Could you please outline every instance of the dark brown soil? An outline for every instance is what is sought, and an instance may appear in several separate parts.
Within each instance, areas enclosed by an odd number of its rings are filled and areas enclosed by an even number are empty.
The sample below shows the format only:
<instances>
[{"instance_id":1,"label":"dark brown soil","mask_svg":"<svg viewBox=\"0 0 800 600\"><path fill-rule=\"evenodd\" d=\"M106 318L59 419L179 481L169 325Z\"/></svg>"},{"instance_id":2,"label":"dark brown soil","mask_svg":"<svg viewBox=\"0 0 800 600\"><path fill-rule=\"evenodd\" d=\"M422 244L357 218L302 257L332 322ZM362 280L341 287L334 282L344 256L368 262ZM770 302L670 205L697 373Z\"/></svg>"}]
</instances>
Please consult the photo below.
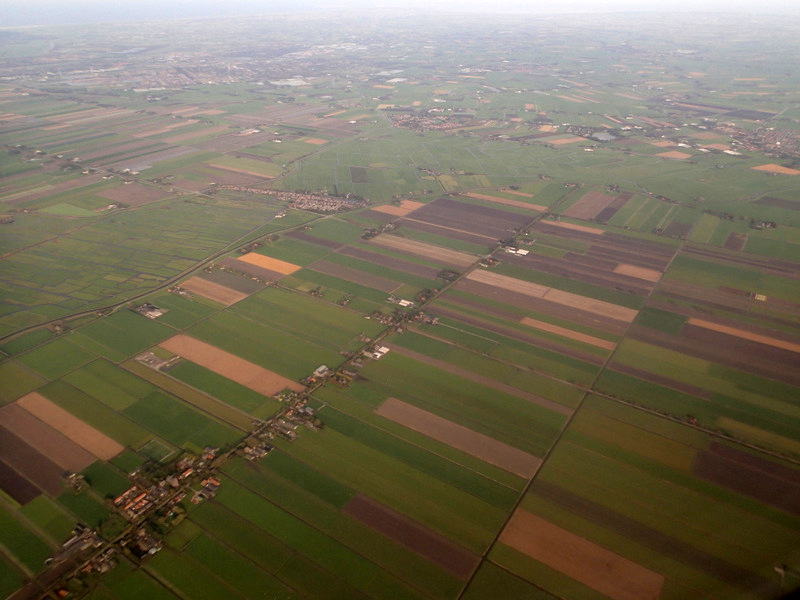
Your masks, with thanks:
<instances>
[{"instance_id":1,"label":"dark brown soil","mask_svg":"<svg viewBox=\"0 0 800 600\"><path fill-rule=\"evenodd\" d=\"M61 478L65 470L40 453L6 428L0 426L0 459L34 483L50 495L57 496L62 492L62 485Z\"/></svg>"},{"instance_id":2,"label":"dark brown soil","mask_svg":"<svg viewBox=\"0 0 800 600\"><path fill-rule=\"evenodd\" d=\"M314 236L302 231L292 231L286 234L288 237L328 248L335 249L341 248L344 245L335 241Z\"/></svg>"},{"instance_id":3,"label":"dark brown soil","mask_svg":"<svg viewBox=\"0 0 800 600\"><path fill-rule=\"evenodd\" d=\"M417 553L463 580L467 580L478 566L480 557L450 541L446 538L399 513L365 496L358 494L343 509L343 511L387 537Z\"/></svg>"},{"instance_id":4,"label":"dark brown soil","mask_svg":"<svg viewBox=\"0 0 800 600\"><path fill-rule=\"evenodd\" d=\"M800 472L756 456L713 441L707 451L698 452L693 467L693 474L739 493L741 493L796 515L800 516Z\"/></svg>"},{"instance_id":5,"label":"dark brown soil","mask_svg":"<svg viewBox=\"0 0 800 600\"><path fill-rule=\"evenodd\" d=\"M23 505L29 502L39 496L41 492L37 487L0 459L0 489L20 504Z\"/></svg>"},{"instance_id":6,"label":"dark brown soil","mask_svg":"<svg viewBox=\"0 0 800 600\"><path fill-rule=\"evenodd\" d=\"M747 241L747 235L745 234L734 232L730 232L725 241L724 246L725 248L730 250L739 251L743 250Z\"/></svg>"}]
</instances>

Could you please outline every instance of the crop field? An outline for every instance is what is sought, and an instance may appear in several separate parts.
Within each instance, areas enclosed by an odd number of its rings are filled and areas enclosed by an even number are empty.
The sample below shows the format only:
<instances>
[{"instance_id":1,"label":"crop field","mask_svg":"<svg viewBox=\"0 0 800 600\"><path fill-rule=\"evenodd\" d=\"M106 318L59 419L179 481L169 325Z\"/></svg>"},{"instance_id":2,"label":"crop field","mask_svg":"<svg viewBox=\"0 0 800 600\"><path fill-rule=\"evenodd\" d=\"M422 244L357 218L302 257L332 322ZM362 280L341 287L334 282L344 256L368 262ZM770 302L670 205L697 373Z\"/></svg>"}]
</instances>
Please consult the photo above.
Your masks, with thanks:
<instances>
[{"instance_id":1,"label":"crop field","mask_svg":"<svg viewBox=\"0 0 800 600\"><path fill-rule=\"evenodd\" d=\"M741 19L722 7L700 27L687 15L637 13L634 37L623 14L549 15L393 14L358 20L346 10L185 20L179 29L155 16L145 25L127 21L124 40L115 27L6 27L0 47L0 279L0 597L11 599L59 595L93 600L262 598L626 600L771 599L800 588L800 128L799 21L791 15ZM61 548L80 522L104 540L79 551ZM128 501L116 507L111 499L136 486ZM104 563L104 549L114 548L116 564Z\"/></svg>"}]
</instances>

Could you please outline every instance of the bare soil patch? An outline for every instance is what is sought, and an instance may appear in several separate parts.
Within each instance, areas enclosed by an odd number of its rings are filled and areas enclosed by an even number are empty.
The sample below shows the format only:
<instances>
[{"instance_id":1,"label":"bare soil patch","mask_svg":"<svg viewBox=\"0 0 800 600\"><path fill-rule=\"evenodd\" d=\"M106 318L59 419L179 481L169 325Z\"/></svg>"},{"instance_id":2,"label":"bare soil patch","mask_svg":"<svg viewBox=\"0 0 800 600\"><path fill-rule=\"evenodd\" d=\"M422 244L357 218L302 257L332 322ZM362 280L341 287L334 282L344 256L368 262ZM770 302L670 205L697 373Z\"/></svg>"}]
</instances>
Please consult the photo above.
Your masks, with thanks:
<instances>
[{"instance_id":1,"label":"bare soil patch","mask_svg":"<svg viewBox=\"0 0 800 600\"><path fill-rule=\"evenodd\" d=\"M287 388L299 392L306 389L303 385L209 344L183 334L179 334L161 343L161 347L266 396L271 396Z\"/></svg>"},{"instance_id":2,"label":"bare soil patch","mask_svg":"<svg viewBox=\"0 0 800 600\"><path fill-rule=\"evenodd\" d=\"M40 495L42 491L2 460L0 460L0 489L7 494L17 502L22 505L26 504Z\"/></svg>"},{"instance_id":3,"label":"bare soil patch","mask_svg":"<svg viewBox=\"0 0 800 600\"><path fill-rule=\"evenodd\" d=\"M739 251L743 250L746 244L748 238L747 234L740 233L736 232L730 232L725 241L724 246L727 249L732 250Z\"/></svg>"},{"instance_id":4,"label":"bare soil patch","mask_svg":"<svg viewBox=\"0 0 800 600\"><path fill-rule=\"evenodd\" d=\"M541 459L509 445L395 398L388 398L374 411L379 415L396 422L494 465L527 479L533 476L541 464Z\"/></svg>"},{"instance_id":5,"label":"bare soil patch","mask_svg":"<svg viewBox=\"0 0 800 600\"><path fill-rule=\"evenodd\" d=\"M624 263L619 263L613 270L614 273L620 274L652 282L657 282L661 279L662 273L655 270Z\"/></svg>"},{"instance_id":6,"label":"bare soil patch","mask_svg":"<svg viewBox=\"0 0 800 600\"><path fill-rule=\"evenodd\" d=\"M403 200L399 206L393 205L383 205L375 207L372 210L396 216L405 216L418 209L426 205L420 202L409 200Z\"/></svg>"},{"instance_id":7,"label":"bare soil patch","mask_svg":"<svg viewBox=\"0 0 800 600\"><path fill-rule=\"evenodd\" d=\"M211 281L195 276L180 283L181 287L199 295L220 303L226 306L229 306L247 297L249 294L240 292Z\"/></svg>"},{"instance_id":8,"label":"bare soil patch","mask_svg":"<svg viewBox=\"0 0 800 600\"><path fill-rule=\"evenodd\" d=\"M0 408L0 422L7 428L23 439L30 445L64 469L74 472L80 472L98 459L86 450L41 421L15 403Z\"/></svg>"},{"instance_id":9,"label":"bare soil patch","mask_svg":"<svg viewBox=\"0 0 800 600\"><path fill-rule=\"evenodd\" d=\"M800 516L800 472L788 468L755 456L718 443L712 442L707 450L698 453L692 470L695 475L739 493L743 494L796 515Z\"/></svg>"},{"instance_id":10,"label":"bare soil patch","mask_svg":"<svg viewBox=\"0 0 800 600\"><path fill-rule=\"evenodd\" d=\"M784 167L780 165L774 164L767 164L759 166L752 167L753 170L757 170L772 173L790 175L796 175L800 174L800 170Z\"/></svg>"},{"instance_id":11,"label":"bare soil patch","mask_svg":"<svg viewBox=\"0 0 800 600\"><path fill-rule=\"evenodd\" d=\"M560 221L546 221L545 225L582 232L594 235L602 235L606 232L604 230L572 223Z\"/></svg>"},{"instance_id":12,"label":"bare soil patch","mask_svg":"<svg viewBox=\"0 0 800 600\"><path fill-rule=\"evenodd\" d=\"M687 322L691 325L704 328L734 336L751 341L772 346L800 354L800 344L795 343L766 335L697 318L690 318Z\"/></svg>"},{"instance_id":13,"label":"bare soil patch","mask_svg":"<svg viewBox=\"0 0 800 600\"><path fill-rule=\"evenodd\" d=\"M256 277L261 280L266 281L275 281L285 276L285 274L260 267L232 257L227 257L218 261L218 264L229 268L237 272L243 273L252 277Z\"/></svg>"},{"instance_id":14,"label":"bare soil patch","mask_svg":"<svg viewBox=\"0 0 800 600\"><path fill-rule=\"evenodd\" d=\"M669 152L664 152L656 154L656 155L664 158L673 159L683 160L689 158L691 158L691 154L678 151L667 151Z\"/></svg>"},{"instance_id":15,"label":"bare soil patch","mask_svg":"<svg viewBox=\"0 0 800 600\"><path fill-rule=\"evenodd\" d=\"M256 266L286 275L293 273L300 269L300 266L253 252L251 252L237 258L239 261L256 265Z\"/></svg>"},{"instance_id":16,"label":"bare soil patch","mask_svg":"<svg viewBox=\"0 0 800 600\"><path fill-rule=\"evenodd\" d=\"M548 207L526 202L520 201L482 194L472 193L468 193L463 195L473 198L500 204L522 208L542 212L546 211ZM532 195L522 194L528 196L533 197Z\"/></svg>"},{"instance_id":17,"label":"bare soil patch","mask_svg":"<svg viewBox=\"0 0 800 600\"><path fill-rule=\"evenodd\" d=\"M124 450L120 444L60 407L35 391L17 400L17 404L33 415L83 448L102 460L109 460Z\"/></svg>"},{"instance_id":18,"label":"bare soil patch","mask_svg":"<svg viewBox=\"0 0 800 600\"><path fill-rule=\"evenodd\" d=\"M549 522L523 509L518 509L511 518L499 539L503 543L615 600L658 600L664 580L663 576Z\"/></svg>"},{"instance_id":19,"label":"bare soil patch","mask_svg":"<svg viewBox=\"0 0 800 600\"><path fill-rule=\"evenodd\" d=\"M480 557L405 516L361 494L357 494L342 510L346 513L392 540L404 546L466 581L480 563Z\"/></svg>"},{"instance_id":20,"label":"bare soil patch","mask_svg":"<svg viewBox=\"0 0 800 600\"><path fill-rule=\"evenodd\" d=\"M576 142L585 141L585 139L581 137L571 137L558 138L552 139L547 139L546 142L550 144L558 145L562 145ZM584 102L581 100L567 98L576 102Z\"/></svg>"},{"instance_id":21,"label":"bare soil patch","mask_svg":"<svg viewBox=\"0 0 800 600\"><path fill-rule=\"evenodd\" d=\"M604 316L613 319L631 323L639 311L600 300L552 288L487 271L477 270L468 274L467 279L495 286L506 290L524 294L580 310Z\"/></svg>"},{"instance_id":22,"label":"bare soil patch","mask_svg":"<svg viewBox=\"0 0 800 600\"><path fill-rule=\"evenodd\" d=\"M368 273L352 268L340 265L323 260L320 260L308 266L309 269L362 285L389 293L400 287L401 283L390 279Z\"/></svg>"},{"instance_id":23,"label":"bare soil patch","mask_svg":"<svg viewBox=\"0 0 800 600\"><path fill-rule=\"evenodd\" d=\"M430 260L433 262L440 262L447 265L452 265L460 267L471 266L478 258L472 255L426 243L390 235L383 234L372 239L369 243L388 248Z\"/></svg>"},{"instance_id":24,"label":"bare soil patch","mask_svg":"<svg viewBox=\"0 0 800 600\"><path fill-rule=\"evenodd\" d=\"M614 350L616 347L616 343L606 340L561 327L545 322L533 319L525 316L521 321L522 324L543 331L556 334L566 338L585 343L608 350Z\"/></svg>"},{"instance_id":25,"label":"bare soil patch","mask_svg":"<svg viewBox=\"0 0 800 600\"><path fill-rule=\"evenodd\" d=\"M613 202L615 201L616 197L594 190L587 193L571 206L563 213L566 216L586 220L593 218Z\"/></svg>"},{"instance_id":26,"label":"bare soil patch","mask_svg":"<svg viewBox=\"0 0 800 600\"><path fill-rule=\"evenodd\" d=\"M38 451L8 429L0 424L0 460L9 466L44 491L52 496L58 496L62 491L62 476L65 470Z\"/></svg>"},{"instance_id":27,"label":"bare soil patch","mask_svg":"<svg viewBox=\"0 0 800 600\"><path fill-rule=\"evenodd\" d=\"M116 203L122 203L131 206L138 206L159 200L168 197L170 194L154 187L134 183L127 185L121 185L98 193L97 195L110 200Z\"/></svg>"}]
</instances>

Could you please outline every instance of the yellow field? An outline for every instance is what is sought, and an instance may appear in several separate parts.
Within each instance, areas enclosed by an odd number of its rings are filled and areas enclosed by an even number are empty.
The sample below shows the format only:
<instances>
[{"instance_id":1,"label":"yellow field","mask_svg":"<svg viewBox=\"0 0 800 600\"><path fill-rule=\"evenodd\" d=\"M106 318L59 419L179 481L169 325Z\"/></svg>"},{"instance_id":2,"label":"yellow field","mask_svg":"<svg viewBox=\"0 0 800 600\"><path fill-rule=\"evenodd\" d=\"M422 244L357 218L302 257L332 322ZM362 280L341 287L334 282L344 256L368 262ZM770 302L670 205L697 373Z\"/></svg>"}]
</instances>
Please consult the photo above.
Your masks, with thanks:
<instances>
[{"instance_id":1,"label":"yellow field","mask_svg":"<svg viewBox=\"0 0 800 600\"><path fill-rule=\"evenodd\" d=\"M238 260L286 275L293 273L300 269L300 266L253 252L251 252L237 258Z\"/></svg>"}]
</instances>

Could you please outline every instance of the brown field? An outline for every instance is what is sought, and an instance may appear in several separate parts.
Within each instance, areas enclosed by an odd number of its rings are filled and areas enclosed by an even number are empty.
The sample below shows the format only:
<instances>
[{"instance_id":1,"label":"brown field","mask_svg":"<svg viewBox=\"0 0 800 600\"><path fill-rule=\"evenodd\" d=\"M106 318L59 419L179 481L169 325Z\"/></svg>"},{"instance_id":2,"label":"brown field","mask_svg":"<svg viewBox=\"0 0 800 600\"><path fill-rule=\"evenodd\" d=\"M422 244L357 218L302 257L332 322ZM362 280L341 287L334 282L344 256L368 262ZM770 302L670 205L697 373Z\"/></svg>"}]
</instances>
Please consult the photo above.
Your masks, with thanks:
<instances>
[{"instance_id":1,"label":"brown field","mask_svg":"<svg viewBox=\"0 0 800 600\"><path fill-rule=\"evenodd\" d=\"M361 494L358 494L343 507L343 511L392 540L415 552L464 580L468 579L480 562L480 557L459 546L446 538L403 515Z\"/></svg>"},{"instance_id":2,"label":"brown field","mask_svg":"<svg viewBox=\"0 0 800 600\"><path fill-rule=\"evenodd\" d=\"M732 250L739 251L743 250L747 243L748 235L743 233L735 232L730 232L725 241L724 246L727 249Z\"/></svg>"},{"instance_id":3,"label":"brown field","mask_svg":"<svg viewBox=\"0 0 800 600\"><path fill-rule=\"evenodd\" d=\"M527 479L535 474L541 463L541 459L488 436L470 429L395 398L389 398L374 410L379 415L412 429L473 456Z\"/></svg>"},{"instance_id":4,"label":"brown field","mask_svg":"<svg viewBox=\"0 0 800 600\"><path fill-rule=\"evenodd\" d=\"M588 233L596 235L602 235L606 232L604 230L586 226L560 221L547 221L543 224L547 225L552 226L579 231L584 233Z\"/></svg>"},{"instance_id":5,"label":"brown field","mask_svg":"<svg viewBox=\"0 0 800 600\"><path fill-rule=\"evenodd\" d=\"M587 312L626 322L632 322L639 311L607 302L552 288L487 271L476 270L470 273L467 279L494 286L506 290L531 296Z\"/></svg>"},{"instance_id":6,"label":"brown field","mask_svg":"<svg viewBox=\"0 0 800 600\"><path fill-rule=\"evenodd\" d=\"M403 252L433 261L463 267L472 265L477 259L475 256L457 251L413 240L407 239L392 235L383 234L371 239L370 243Z\"/></svg>"},{"instance_id":7,"label":"brown field","mask_svg":"<svg viewBox=\"0 0 800 600\"><path fill-rule=\"evenodd\" d=\"M598 191L590 191L582 197L574 204L564 211L565 216L581 219L592 219L616 199L615 197Z\"/></svg>"},{"instance_id":8,"label":"brown field","mask_svg":"<svg viewBox=\"0 0 800 600\"><path fill-rule=\"evenodd\" d=\"M777 339L773 337L752 332L696 318L689 318L688 324L733 336L759 343L772 346L793 352L800 353L800 344L790 342L785 340Z\"/></svg>"},{"instance_id":9,"label":"brown field","mask_svg":"<svg viewBox=\"0 0 800 600\"><path fill-rule=\"evenodd\" d=\"M383 205L375 207L371 210L373 210L387 214L398 216L405 216L425 205L424 203L410 200L402 200L399 206L393 205Z\"/></svg>"},{"instance_id":10,"label":"brown field","mask_svg":"<svg viewBox=\"0 0 800 600\"><path fill-rule=\"evenodd\" d=\"M664 580L663 576L549 522L523 509L517 509L498 540L503 543L615 600L658 600Z\"/></svg>"},{"instance_id":11,"label":"brown field","mask_svg":"<svg viewBox=\"0 0 800 600\"><path fill-rule=\"evenodd\" d=\"M395 86L379 84L376 84L372 86L375 88L384 89L394 89Z\"/></svg>"},{"instance_id":12,"label":"brown field","mask_svg":"<svg viewBox=\"0 0 800 600\"><path fill-rule=\"evenodd\" d=\"M712 441L708 450L699 452L692 469L693 474L712 482L779 508L800 517L800 472L782 466L759 457Z\"/></svg>"},{"instance_id":13,"label":"brown field","mask_svg":"<svg viewBox=\"0 0 800 600\"><path fill-rule=\"evenodd\" d=\"M678 151L669 151L667 152L663 152L655 155L665 158L674 159L684 160L683 159L691 158L693 156L691 154Z\"/></svg>"},{"instance_id":14,"label":"brown field","mask_svg":"<svg viewBox=\"0 0 800 600\"><path fill-rule=\"evenodd\" d=\"M551 138L547 138L545 142L556 145L561 145L583 141L585 141L585 139L581 137L573 136L569 136L571 137L555 138L556 139Z\"/></svg>"},{"instance_id":15,"label":"brown field","mask_svg":"<svg viewBox=\"0 0 800 600\"><path fill-rule=\"evenodd\" d=\"M64 469L39 452L14 433L0 424L0 460L50 495L55 496L59 495L63 490L61 477L64 473ZM31 492L22 485L18 492Z\"/></svg>"},{"instance_id":16,"label":"brown field","mask_svg":"<svg viewBox=\"0 0 800 600\"><path fill-rule=\"evenodd\" d=\"M663 141L651 142L650 142L652 146L661 147L671 147L675 146L675 143L667 140L661 140Z\"/></svg>"},{"instance_id":17,"label":"brown field","mask_svg":"<svg viewBox=\"0 0 800 600\"><path fill-rule=\"evenodd\" d=\"M227 257L218 261L218 264L224 266L241 273L267 281L275 281L285 276L284 274L263 268L256 265L245 262L233 257Z\"/></svg>"},{"instance_id":18,"label":"brown field","mask_svg":"<svg viewBox=\"0 0 800 600\"><path fill-rule=\"evenodd\" d=\"M89 452L102 460L109 460L124 450L120 444L60 407L36 392L32 392L16 401L18 405Z\"/></svg>"},{"instance_id":19,"label":"brown field","mask_svg":"<svg viewBox=\"0 0 800 600\"><path fill-rule=\"evenodd\" d=\"M96 461L96 457L55 430L19 406L14 403L0 408L0 419L5 427L11 430L42 454L49 457L55 463L66 470L78 473Z\"/></svg>"},{"instance_id":20,"label":"brown field","mask_svg":"<svg viewBox=\"0 0 800 600\"><path fill-rule=\"evenodd\" d=\"M729 145L725 144L713 143L715 144L709 144L704 147L708 148L715 149L721 151L730 150L731 147Z\"/></svg>"},{"instance_id":21,"label":"brown field","mask_svg":"<svg viewBox=\"0 0 800 600\"><path fill-rule=\"evenodd\" d=\"M583 103L584 101L579 99L564 95L557 95L557 97L570 101L579 103Z\"/></svg>"},{"instance_id":22,"label":"brown field","mask_svg":"<svg viewBox=\"0 0 800 600\"><path fill-rule=\"evenodd\" d=\"M298 140L309 144L316 145L323 145L329 142L328 141L328 140L317 138L303 138L303 139Z\"/></svg>"},{"instance_id":23,"label":"brown field","mask_svg":"<svg viewBox=\"0 0 800 600\"><path fill-rule=\"evenodd\" d=\"M619 263L613 270L614 273L620 274L652 282L657 282L662 278L662 273L656 270L623 263Z\"/></svg>"},{"instance_id":24,"label":"brown field","mask_svg":"<svg viewBox=\"0 0 800 600\"><path fill-rule=\"evenodd\" d=\"M0 489L21 505L26 504L40 495L41 493L39 489L10 466L0 459Z\"/></svg>"},{"instance_id":25,"label":"brown field","mask_svg":"<svg viewBox=\"0 0 800 600\"><path fill-rule=\"evenodd\" d=\"M375 289L388 293L392 292L402 285L401 283L393 280L345 266L340 265L323 260L320 260L306 267L312 270Z\"/></svg>"},{"instance_id":26,"label":"brown field","mask_svg":"<svg viewBox=\"0 0 800 600\"><path fill-rule=\"evenodd\" d=\"M525 316L521 321L522 324L543 331L556 334L570 339L608 350L614 350L616 347L616 343L561 327L545 322L533 319Z\"/></svg>"},{"instance_id":27,"label":"brown field","mask_svg":"<svg viewBox=\"0 0 800 600\"><path fill-rule=\"evenodd\" d=\"M427 355L392 344L388 344L392 351L402 355L453 374L465 379L520 398L563 415L571 415L573 411L568 407L519 389L486 376L478 374L471 370L462 368L442 360L432 358ZM435 336L427 336L437 340ZM423 335L427 335L419 331Z\"/></svg>"},{"instance_id":28,"label":"brown field","mask_svg":"<svg viewBox=\"0 0 800 600\"><path fill-rule=\"evenodd\" d=\"M237 258L237 260L247 263L253 264L259 267L286 275L293 273L302 268L301 267L284 261L253 252L251 252Z\"/></svg>"},{"instance_id":29,"label":"brown field","mask_svg":"<svg viewBox=\"0 0 800 600\"><path fill-rule=\"evenodd\" d=\"M539 131L549 133L554 133L558 131L558 126L550 125L545 124L539 127Z\"/></svg>"},{"instance_id":30,"label":"brown field","mask_svg":"<svg viewBox=\"0 0 800 600\"><path fill-rule=\"evenodd\" d=\"M122 185L97 193L98 196L109 199L116 203L122 203L131 206L138 206L165 198L170 195L169 194L157 188L136 183L128 185Z\"/></svg>"},{"instance_id":31,"label":"brown field","mask_svg":"<svg viewBox=\"0 0 800 600\"><path fill-rule=\"evenodd\" d=\"M209 162L209 166L215 169L217 169L230 172L258 177L264 179L273 179L275 176L268 175L261 173L249 170L243 169L239 169L222 165L214 164Z\"/></svg>"},{"instance_id":32,"label":"brown field","mask_svg":"<svg viewBox=\"0 0 800 600\"><path fill-rule=\"evenodd\" d=\"M223 350L201 341L183 334L179 334L159 344L163 348L214 372L266 396L271 396L287 388L299 392L305 390L305 386Z\"/></svg>"},{"instance_id":33,"label":"brown field","mask_svg":"<svg viewBox=\"0 0 800 600\"><path fill-rule=\"evenodd\" d=\"M753 167L751 169L773 173L791 175L796 175L800 174L800 170L784 167L780 165L774 164L766 164L761 166Z\"/></svg>"},{"instance_id":34,"label":"brown field","mask_svg":"<svg viewBox=\"0 0 800 600\"><path fill-rule=\"evenodd\" d=\"M180 287L227 306L229 306L247 297L249 294L243 293L213 282L194 276L180 283Z\"/></svg>"},{"instance_id":35,"label":"brown field","mask_svg":"<svg viewBox=\"0 0 800 600\"><path fill-rule=\"evenodd\" d=\"M530 203L509 199L487 195L474 193L466 193L465 196L477 199L505 205L543 212L547 210L547 207ZM534 197L531 194L530 197Z\"/></svg>"}]
</instances>

